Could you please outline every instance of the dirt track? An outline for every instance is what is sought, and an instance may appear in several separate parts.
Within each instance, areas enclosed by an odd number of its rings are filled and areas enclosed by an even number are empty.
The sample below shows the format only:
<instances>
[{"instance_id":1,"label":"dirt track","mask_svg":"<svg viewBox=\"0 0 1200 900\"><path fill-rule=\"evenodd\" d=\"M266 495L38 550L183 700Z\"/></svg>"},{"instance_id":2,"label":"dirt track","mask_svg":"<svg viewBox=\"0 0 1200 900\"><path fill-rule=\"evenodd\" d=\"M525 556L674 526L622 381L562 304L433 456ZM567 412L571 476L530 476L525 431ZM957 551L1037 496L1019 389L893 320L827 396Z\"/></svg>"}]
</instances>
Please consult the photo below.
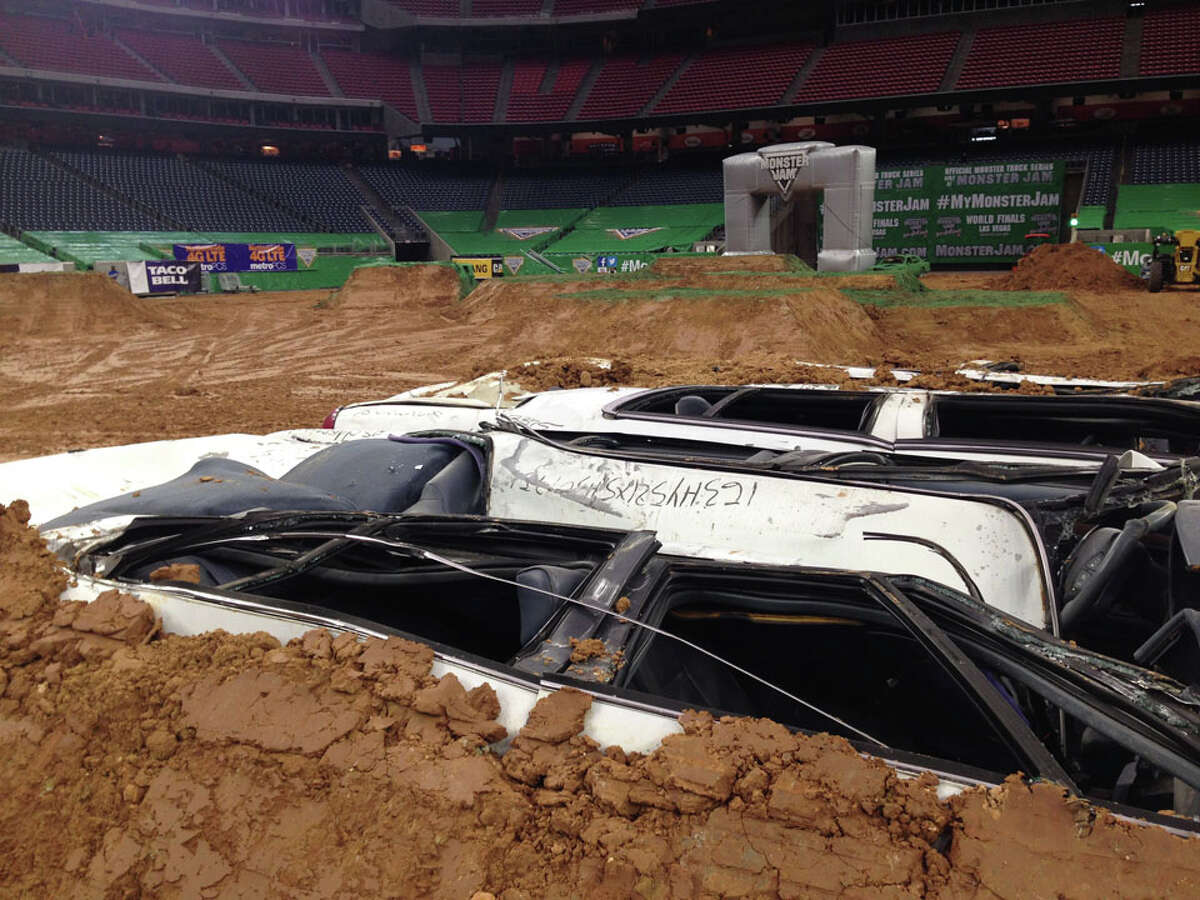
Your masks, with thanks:
<instances>
[{"instance_id":1,"label":"dirt track","mask_svg":"<svg viewBox=\"0 0 1200 900\"><path fill-rule=\"evenodd\" d=\"M596 897L831 896L863 897L1195 896L1200 884L1195 842L1122 822L1048 784L1027 785L1019 778L940 803L931 776L904 781L881 762L863 758L840 738L797 736L773 722L684 714L683 730L647 756L603 747L579 733L592 698L569 688L540 700L503 758L486 746L504 735L496 694L485 684L467 692L454 676L433 677L431 649L402 639L358 641L314 630L282 647L267 634L159 635L151 608L111 590L89 604L57 602L66 580L26 520L27 508L0 506L0 879L5 896L325 897L426 896L462 900Z\"/></svg>"},{"instance_id":2,"label":"dirt track","mask_svg":"<svg viewBox=\"0 0 1200 900\"><path fill-rule=\"evenodd\" d=\"M1170 377L1200 372L1200 312L1194 292L1149 294L1139 288L1095 290L1096 279L1074 279L1093 288L1072 290L1066 303L1021 308L865 306L840 293L838 288L887 288L886 275L834 280L790 271L779 258L666 260L652 278L500 281L486 283L461 302L455 274L442 266L360 270L335 298L324 291L139 301L98 275L9 275L0 280L0 389L5 399L0 431L0 459L155 438L316 425L336 405L542 357L614 356L629 363L632 382L805 380L792 361L907 365L928 371L951 368L971 358L1018 359L1031 371L1130 378ZM1004 280L991 275L934 275L925 278L933 289L992 289Z\"/></svg>"}]
</instances>

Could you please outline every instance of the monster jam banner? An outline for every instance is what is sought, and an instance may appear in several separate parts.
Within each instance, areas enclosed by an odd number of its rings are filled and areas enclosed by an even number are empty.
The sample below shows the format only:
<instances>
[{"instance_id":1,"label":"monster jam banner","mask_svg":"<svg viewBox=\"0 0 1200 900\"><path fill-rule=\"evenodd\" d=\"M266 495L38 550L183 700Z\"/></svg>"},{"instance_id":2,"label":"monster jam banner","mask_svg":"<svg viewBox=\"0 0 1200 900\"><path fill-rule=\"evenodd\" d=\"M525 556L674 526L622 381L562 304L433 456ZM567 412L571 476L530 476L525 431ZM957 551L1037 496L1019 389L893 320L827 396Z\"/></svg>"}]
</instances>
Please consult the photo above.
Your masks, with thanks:
<instances>
[{"instance_id":1,"label":"monster jam banner","mask_svg":"<svg viewBox=\"0 0 1200 900\"><path fill-rule=\"evenodd\" d=\"M610 255L597 256L594 261L595 271L599 274L630 273L641 271L649 267L648 259L654 256L648 253L646 258L638 257Z\"/></svg>"},{"instance_id":2,"label":"monster jam banner","mask_svg":"<svg viewBox=\"0 0 1200 900\"><path fill-rule=\"evenodd\" d=\"M1088 244L1093 248L1107 255L1116 263L1132 273L1140 276L1144 265L1148 265L1153 254L1154 247L1153 243L1139 242L1129 242L1131 243Z\"/></svg>"},{"instance_id":3,"label":"monster jam banner","mask_svg":"<svg viewBox=\"0 0 1200 900\"><path fill-rule=\"evenodd\" d=\"M929 256L929 214L932 203L928 188L928 169L920 167L878 171L876 177L873 229L874 245L878 257L902 254L910 254L925 258Z\"/></svg>"},{"instance_id":4,"label":"monster jam banner","mask_svg":"<svg viewBox=\"0 0 1200 900\"><path fill-rule=\"evenodd\" d=\"M1063 166L1062 162L1030 162L889 169L877 171L874 224L874 242L877 255L914 254L935 263L1012 263L1024 253L1026 235L1035 231L1058 235L1062 200Z\"/></svg>"},{"instance_id":5,"label":"monster jam banner","mask_svg":"<svg viewBox=\"0 0 1200 900\"><path fill-rule=\"evenodd\" d=\"M297 257L295 244L289 243L265 244L221 244L175 244L173 248L174 257L177 261L199 263L203 272L252 272L293 271L297 269Z\"/></svg>"}]
</instances>

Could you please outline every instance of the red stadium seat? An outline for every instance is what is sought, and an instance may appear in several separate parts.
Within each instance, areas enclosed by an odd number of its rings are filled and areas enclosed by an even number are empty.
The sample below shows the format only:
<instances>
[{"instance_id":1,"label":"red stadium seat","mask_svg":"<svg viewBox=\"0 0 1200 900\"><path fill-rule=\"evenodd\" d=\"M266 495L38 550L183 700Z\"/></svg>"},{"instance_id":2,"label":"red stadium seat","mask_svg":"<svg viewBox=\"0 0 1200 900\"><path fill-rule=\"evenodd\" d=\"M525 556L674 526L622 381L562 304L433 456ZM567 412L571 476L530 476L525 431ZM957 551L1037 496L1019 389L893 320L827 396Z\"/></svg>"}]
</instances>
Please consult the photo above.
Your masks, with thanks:
<instances>
[{"instance_id":1,"label":"red stadium seat","mask_svg":"<svg viewBox=\"0 0 1200 900\"><path fill-rule=\"evenodd\" d=\"M549 66L542 61L521 61L514 64L513 80L507 111L507 120L513 122L555 121L564 119L581 83L591 66L590 60L573 60L560 64L550 92L543 94L540 90Z\"/></svg>"},{"instance_id":2,"label":"red stadium seat","mask_svg":"<svg viewBox=\"0 0 1200 900\"><path fill-rule=\"evenodd\" d=\"M630 117L637 116L664 82L679 66L684 57L678 54L670 54L653 58L644 63L632 57L615 57L606 62L590 91L578 116L582 120Z\"/></svg>"},{"instance_id":3,"label":"red stadium seat","mask_svg":"<svg viewBox=\"0 0 1200 900\"><path fill-rule=\"evenodd\" d=\"M272 44L228 40L219 42L220 48L238 68L258 89L266 92L304 96L329 96L330 92L307 51L300 47L287 44Z\"/></svg>"},{"instance_id":4,"label":"red stadium seat","mask_svg":"<svg viewBox=\"0 0 1200 900\"><path fill-rule=\"evenodd\" d=\"M0 12L0 46L8 55L29 68L78 73L147 81L162 82L162 78L116 44L105 33L88 33L76 22L37 16L12 15Z\"/></svg>"},{"instance_id":5,"label":"red stadium seat","mask_svg":"<svg viewBox=\"0 0 1200 900\"><path fill-rule=\"evenodd\" d=\"M1054 82L1076 82L1117 78L1120 73L1121 50L1125 24L1125 18L1110 17L1054 23L988 28L977 31L965 65L956 85L959 90Z\"/></svg>"},{"instance_id":6,"label":"red stadium seat","mask_svg":"<svg viewBox=\"0 0 1200 900\"><path fill-rule=\"evenodd\" d=\"M761 47L742 47L705 51L690 65L679 80L651 111L657 113L671 113L770 106L779 103L785 91L810 54L813 47L805 44L786 44Z\"/></svg>"},{"instance_id":7,"label":"red stadium seat","mask_svg":"<svg viewBox=\"0 0 1200 900\"><path fill-rule=\"evenodd\" d=\"M855 98L930 93L938 90L960 38L959 32L943 32L908 37L841 43L827 48L801 88L796 99L800 102L830 101Z\"/></svg>"}]
</instances>

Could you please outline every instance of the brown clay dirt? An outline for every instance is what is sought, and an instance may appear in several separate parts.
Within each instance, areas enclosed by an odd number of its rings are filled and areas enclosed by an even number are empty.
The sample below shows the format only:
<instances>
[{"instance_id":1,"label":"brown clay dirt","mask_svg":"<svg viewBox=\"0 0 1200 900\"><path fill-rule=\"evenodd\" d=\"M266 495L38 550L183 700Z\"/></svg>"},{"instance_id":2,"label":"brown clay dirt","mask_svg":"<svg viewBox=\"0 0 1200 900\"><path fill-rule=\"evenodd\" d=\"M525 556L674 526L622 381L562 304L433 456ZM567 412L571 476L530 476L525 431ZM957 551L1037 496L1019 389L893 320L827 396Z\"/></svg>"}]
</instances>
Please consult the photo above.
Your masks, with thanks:
<instances>
[{"instance_id":1,"label":"brown clay dirt","mask_svg":"<svg viewBox=\"0 0 1200 900\"><path fill-rule=\"evenodd\" d=\"M453 675L431 676L432 650L401 639L359 641L314 630L284 646L266 634L163 635L149 606L112 590L88 604L57 601L65 579L28 521L23 503L0 510L0 859L0 888L6 896L308 897L421 896L470 899L480 890L500 898L767 896L1194 896L1200 888L1198 844L1155 828L1129 824L1046 783L1029 785L1016 776L992 790L974 789L944 804L937 799L932 775L904 781L882 762L862 757L839 737L794 735L773 722L684 713L681 733L647 756L603 747L580 733L592 697L567 688L541 699L503 757L487 745L505 736L495 693L486 684L467 692Z\"/></svg>"},{"instance_id":2,"label":"brown clay dirt","mask_svg":"<svg viewBox=\"0 0 1200 900\"><path fill-rule=\"evenodd\" d=\"M1081 290L1093 292L1131 290L1142 286L1140 279L1112 261L1110 257L1084 244L1040 245L1020 260L1009 275L998 279L998 287L1009 290Z\"/></svg>"},{"instance_id":3,"label":"brown clay dirt","mask_svg":"<svg viewBox=\"0 0 1200 900\"><path fill-rule=\"evenodd\" d=\"M953 368L972 358L1019 360L1028 370L1080 376L1158 379L1200 373L1200 317L1193 293L1114 289L1110 262L1086 249L1041 248L1031 259L1040 285L1048 272L1083 287L1067 289L1068 302L1034 307L864 307L838 291L852 282L793 271L782 256L659 260L649 278L492 280L461 301L456 274L441 265L361 269L340 292L307 292L138 300L100 275L7 275L0 279L0 460L80 448L229 431L257 432L319 423L334 406L537 359L554 362L535 377L534 387L663 383L831 380L827 370L797 368L795 361L911 367L932 373L930 384L951 385ZM1017 275L935 273L924 278L930 288L1004 289ZM586 363L588 356L615 359L619 366L607 374ZM892 277L868 274L860 287L889 287Z\"/></svg>"}]
</instances>

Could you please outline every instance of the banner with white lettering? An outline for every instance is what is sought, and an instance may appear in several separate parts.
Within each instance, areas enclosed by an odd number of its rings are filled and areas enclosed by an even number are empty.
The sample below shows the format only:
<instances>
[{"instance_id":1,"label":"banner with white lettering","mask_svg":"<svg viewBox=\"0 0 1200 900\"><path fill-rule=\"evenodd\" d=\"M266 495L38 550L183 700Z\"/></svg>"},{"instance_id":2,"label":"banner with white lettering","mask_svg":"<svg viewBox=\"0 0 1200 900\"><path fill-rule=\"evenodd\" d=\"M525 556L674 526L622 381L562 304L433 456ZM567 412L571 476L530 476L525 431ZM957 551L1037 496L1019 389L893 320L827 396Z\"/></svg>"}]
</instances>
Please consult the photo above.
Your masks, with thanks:
<instances>
[{"instance_id":1,"label":"banner with white lettering","mask_svg":"<svg viewBox=\"0 0 1200 900\"><path fill-rule=\"evenodd\" d=\"M194 293L200 291L200 265L196 263L184 263L169 261L146 261L145 266L148 293Z\"/></svg>"},{"instance_id":2,"label":"banner with white lettering","mask_svg":"<svg viewBox=\"0 0 1200 900\"><path fill-rule=\"evenodd\" d=\"M125 263L129 291L140 296L155 294L180 293L194 293L200 291L200 263L183 263L166 260L162 261L129 262Z\"/></svg>"},{"instance_id":3,"label":"banner with white lettering","mask_svg":"<svg viewBox=\"0 0 1200 900\"><path fill-rule=\"evenodd\" d=\"M1059 235L1064 171L1063 162L1029 162L881 169L877 172L873 228L875 250L880 257L902 254L916 255L935 263L974 262L1011 263L1021 256L1035 234L1046 234L1055 241Z\"/></svg>"}]
</instances>

